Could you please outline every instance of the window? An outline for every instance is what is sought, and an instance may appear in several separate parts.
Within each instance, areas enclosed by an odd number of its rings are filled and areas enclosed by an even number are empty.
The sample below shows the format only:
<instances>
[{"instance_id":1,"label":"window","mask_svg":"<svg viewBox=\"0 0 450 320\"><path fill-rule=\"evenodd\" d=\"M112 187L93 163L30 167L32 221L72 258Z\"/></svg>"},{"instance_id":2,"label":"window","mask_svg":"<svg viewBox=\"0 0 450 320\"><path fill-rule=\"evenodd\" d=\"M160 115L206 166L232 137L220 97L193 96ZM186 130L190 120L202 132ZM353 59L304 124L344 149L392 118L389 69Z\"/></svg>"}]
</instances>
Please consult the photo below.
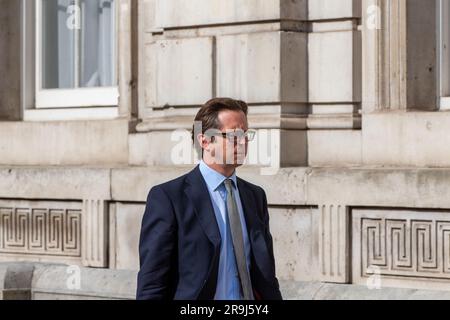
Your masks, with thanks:
<instances>
[{"instance_id":1,"label":"window","mask_svg":"<svg viewBox=\"0 0 450 320\"><path fill-rule=\"evenodd\" d=\"M61 108L118 107L117 52L117 35L116 0L39 0L34 2L23 0L23 57L27 75L30 79L30 69L32 69L34 86L33 108L28 104L25 109L52 109L57 115ZM34 21L34 29L29 21L31 16ZM25 83L29 89L31 82L25 79ZM98 113L105 114L105 108ZM74 115L74 108L69 112ZM89 115L96 114L90 110ZM30 55L30 49L35 55Z\"/></svg>"},{"instance_id":2,"label":"window","mask_svg":"<svg viewBox=\"0 0 450 320\"><path fill-rule=\"evenodd\" d=\"M438 38L439 43L438 48L439 76L439 84L438 93L440 110L450 110L450 0L438 0Z\"/></svg>"}]
</instances>

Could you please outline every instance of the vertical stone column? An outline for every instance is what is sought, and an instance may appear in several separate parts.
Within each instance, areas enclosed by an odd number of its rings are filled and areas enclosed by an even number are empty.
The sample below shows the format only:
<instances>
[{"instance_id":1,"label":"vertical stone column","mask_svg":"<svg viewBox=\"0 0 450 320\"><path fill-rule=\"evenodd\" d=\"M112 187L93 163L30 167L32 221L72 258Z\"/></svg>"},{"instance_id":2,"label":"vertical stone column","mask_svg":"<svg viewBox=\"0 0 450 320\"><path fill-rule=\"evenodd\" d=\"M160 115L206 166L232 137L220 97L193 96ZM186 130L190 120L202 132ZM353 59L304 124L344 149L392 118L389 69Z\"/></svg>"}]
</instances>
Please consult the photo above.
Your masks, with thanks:
<instances>
[{"instance_id":1,"label":"vertical stone column","mask_svg":"<svg viewBox=\"0 0 450 320\"><path fill-rule=\"evenodd\" d=\"M308 133L308 166L338 166L359 165L361 161L361 114L361 80L362 76L361 67L361 34L360 30L361 4L360 0L309 0L309 15L310 31L308 35L308 59L309 99L310 112L307 123Z\"/></svg>"},{"instance_id":2,"label":"vertical stone column","mask_svg":"<svg viewBox=\"0 0 450 320\"><path fill-rule=\"evenodd\" d=\"M308 129L328 130L345 129L349 130L361 128L361 121L359 112L361 105L361 33L358 28L361 15L361 5L360 0L309 0L309 8L310 32L308 36L309 60L309 102L311 106L311 114L308 120ZM333 132L334 137L339 132Z\"/></svg>"},{"instance_id":3,"label":"vertical stone column","mask_svg":"<svg viewBox=\"0 0 450 320\"><path fill-rule=\"evenodd\" d=\"M378 112L385 110L420 110L431 111L437 108L436 102L437 82L436 40L437 30L436 1L404 0L363 0L363 23L362 27L363 43L363 107L364 113Z\"/></svg>"},{"instance_id":4,"label":"vertical stone column","mask_svg":"<svg viewBox=\"0 0 450 320\"><path fill-rule=\"evenodd\" d=\"M319 205L319 262L320 270L319 279L324 282L343 283L348 283L350 279L350 226L349 211L348 207L337 204L330 205Z\"/></svg>"},{"instance_id":5,"label":"vertical stone column","mask_svg":"<svg viewBox=\"0 0 450 320\"><path fill-rule=\"evenodd\" d=\"M15 0L0 0L0 74L2 75L0 78L0 120L19 120L21 116L20 106L21 102L21 92L20 88L21 78L21 16L21 1Z\"/></svg>"},{"instance_id":6,"label":"vertical stone column","mask_svg":"<svg viewBox=\"0 0 450 320\"><path fill-rule=\"evenodd\" d=\"M118 36L118 66L119 96L119 105L120 115L128 118L132 120L136 119L138 115L138 85L137 87L139 65L138 52L138 13L139 5L137 0L118 0L118 24L117 28Z\"/></svg>"},{"instance_id":7,"label":"vertical stone column","mask_svg":"<svg viewBox=\"0 0 450 320\"><path fill-rule=\"evenodd\" d=\"M137 73L138 81L138 115L141 120L147 116L146 99L146 95L148 88L147 89L148 82L145 80L153 74L154 69L150 67L150 61L147 60L148 57L147 52L148 48L147 44L152 42L152 30L155 26L154 24L156 12L156 0L138 0L138 12L137 16L138 22L138 27L137 31L138 35L138 75Z\"/></svg>"},{"instance_id":8,"label":"vertical stone column","mask_svg":"<svg viewBox=\"0 0 450 320\"><path fill-rule=\"evenodd\" d=\"M117 267L117 205L116 203L112 203L110 204L109 205L109 212L108 216L109 224L109 244L108 242L109 268L112 269L116 269Z\"/></svg>"},{"instance_id":9,"label":"vertical stone column","mask_svg":"<svg viewBox=\"0 0 450 320\"><path fill-rule=\"evenodd\" d=\"M108 267L108 227L109 229L108 217L107 202L103 200L96 200L86 199L83 201L82 224L82 262L85 267L94 267L103 268Z\"/></svg>"}]
</instances>

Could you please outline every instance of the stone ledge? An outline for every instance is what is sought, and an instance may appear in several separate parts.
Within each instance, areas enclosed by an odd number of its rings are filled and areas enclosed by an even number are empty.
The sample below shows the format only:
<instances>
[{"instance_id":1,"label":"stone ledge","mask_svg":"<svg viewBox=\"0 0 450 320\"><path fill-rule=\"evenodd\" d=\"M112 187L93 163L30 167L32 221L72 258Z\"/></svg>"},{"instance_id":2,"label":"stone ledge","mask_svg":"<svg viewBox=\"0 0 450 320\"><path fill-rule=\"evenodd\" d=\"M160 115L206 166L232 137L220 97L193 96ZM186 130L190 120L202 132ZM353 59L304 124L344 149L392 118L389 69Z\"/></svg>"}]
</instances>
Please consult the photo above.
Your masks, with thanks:
<instances>
[{"instance_id":1,"label":"stone ledge","mask_svg":"<svg viewBox=\"0 0 450 320\"><path fill-rule=\"evenodd\" d=\"M347 169L325 168L311 169L307 179L307 203L343 203L349 206L397 207L404 208L418 208L441 209L450 208L450 169L378 168L359 168Z\"/></svg>"},{"instance_id":2,"label":"stone ledge","mask_svg":"<svg viewBox=\"0 0 450 320\"><path fill-rule=\"evenodd\" d=\"M450 208L450 168L433 169L419 168L393 168L371 167L333 168L278 168L273 175L264 175L269 173L256 167L239 168L239 176L264 188L267 192L269 204L276 206L306 206L337 203L355 207L359 206L446 209ZM116 202L137 202L144 203L151 187L175 178L189 172L193 165L172 167L124 167L102 168L60 167L0 167L0 199L68 200L99 199Z\"/></svg>"},{"instance_id":3,"label":"stone ledge","mask_svg":"<svg viewBox=\"0 0 450 320\"><path fill-rule=\"evenodd\" d=\"M105 164L110 166L126 164L128 159L128 143L129 123L127 119L120 119L116 120L66 121L20 122L8 122L0 121L0 149L2 153L0 160L1 165L13 164L27 166L46 166L50 165L63 166L101 165Z\"/></svg>"},{"instance_id":4,"label":"stone ledge","mask_svg":"<svg viewBox=\"0 0 450 320\"><path fill-rule=\"evenodd\" d=\"M285 300L450 300L450 291L421 290L396 288L384 288L371 290L367 287L355 285L332 284L328 284L317 282L302 282L280 281L280 285L282 289L283 296Z\"/></svg>"},{"instance_id":5,"label":"stone ledge","mask_svg":"<svg viewBox=\"0 0 450 320\"><path fill-rule=\"evenodd\" d=\"M10 167L0 166L0 198L23 199L41 199L64 200L81 200L85 198L96 199L110 199L110 168L61 167L41 166L29 166L25 167L12 166Z\"/></svg>"},{"instance_id":6,"label":"stone ledge","mask_svg":"<svg viewBox=\"0 0 450 320\"><path fill-rule=\"evenodd\" d=\"M106 300L131 300L135 299L137 271L118 271L117 270L80 268L81 284L80 289L69 289L67 283L74 274L67 271L69 266L59 265L27 264L0 264L0 290L2 299L45 300L89 300L93 299ZM378 290L371 290L367 287L355 285L328 284L317 282L298 282L285 280L279 282L284 300L432 300L436 299L443 300L450 300L450 291L439 291L392 288L382 288Z\"/></svg>"},{"instance_id":7,"label":"stone ledge","mask_svg":"<svg viewBox=\"0 0 450 320\"><path fill-rule=\"evenodd\" d=\"M184 0L180 1L166 0L161 1L157 1L155 8L155 21L154 26L165 29L175 28L196 27L220 24L253 23L270 20L307 20L307 0L296 0L286 1L282 0L250 1L237 1L205 0L190 1ZM200 11L196 8L202 7Z\"/></svg>"},{"instance_id":8,"label":"stone ledge","mask_svg":"<svg viewBox=\"0 0 450 320\"><path fill-rule=\"evenodd\" d=\"M396 168L366 167L340 168L279 168L274 175L264 175L260 169L247 167L239 169L239 176L264 188L267 192L269 204L283 206L304 206L339 203L351 206L397 207L414 208L426 208L441 209L450 208L450 168L442 169ZM192 166L181 167L134 168L114 169L112 173L112 200L117 201L131 201L144 202L151 187L155 185L179 176L189 171Z\"/></svg>"},{"instance_id":9,"label":"stone ledge","mask_svg":"<svg viewBox=\"0 0 450 320\"><path fill-rule=\"evenodd\" d=\"M100 299L115 300L130 300L135 298L137 273L134 271L124 271L105 269L83 268L69 270L68 266L60 265L35 265L31 290L33 300L51 300L55 299L82 300ZM80 287L73 289L69 288L68 284L76 286L77 282L72 280L76 275L78 269L80 272Z\"/></svg>"}]
</instances>

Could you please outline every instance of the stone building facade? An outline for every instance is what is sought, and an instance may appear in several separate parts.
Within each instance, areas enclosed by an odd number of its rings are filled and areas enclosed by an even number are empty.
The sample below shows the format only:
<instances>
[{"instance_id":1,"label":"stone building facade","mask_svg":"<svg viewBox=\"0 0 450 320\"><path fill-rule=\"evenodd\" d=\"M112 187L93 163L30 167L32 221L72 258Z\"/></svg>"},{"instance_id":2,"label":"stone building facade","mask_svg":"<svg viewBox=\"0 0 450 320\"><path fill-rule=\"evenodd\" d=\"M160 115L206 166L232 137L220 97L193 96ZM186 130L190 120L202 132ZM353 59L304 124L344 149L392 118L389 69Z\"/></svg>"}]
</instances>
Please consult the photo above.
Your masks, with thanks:
<instances>
[{"instance_id":1,"label":"stone building facade","mask_svg":"<svg viewBox=\"0 0 450 320\"><path fill-rule=\"evenodd\" d=\"M250 108L250 126L258 131L258 139L250 149L249 164L238 171L241 177L264 187L268 196L278 276L286 299L450 297L450 68L450 4L442 0L98 0L102 10L96 23L106 25L96 42L86 42L89 35L83 32L89 11L83 0L0 0L0 269L0 296L4 298L104 298L133 299L136 285L139 228L149 188L191 170L197 158L189 134L197 108L212 97L226 96L248 101ZM89 61L102 61L112 58L112 85L80 85ZM90 59L83 51L90 46L105 55L104 46L110 44L114 54ZM79 28L63 37L61 17ZM76 84L66 86L62 78L73 71ZM64 8L52 13L52 3ZM84 18L77 20L77 7ZM105 78L105 69L96 72ZM56 86L46 85L56 78ZM63 50L74 47L70 54Z\"/></svg>"}]
</instances>

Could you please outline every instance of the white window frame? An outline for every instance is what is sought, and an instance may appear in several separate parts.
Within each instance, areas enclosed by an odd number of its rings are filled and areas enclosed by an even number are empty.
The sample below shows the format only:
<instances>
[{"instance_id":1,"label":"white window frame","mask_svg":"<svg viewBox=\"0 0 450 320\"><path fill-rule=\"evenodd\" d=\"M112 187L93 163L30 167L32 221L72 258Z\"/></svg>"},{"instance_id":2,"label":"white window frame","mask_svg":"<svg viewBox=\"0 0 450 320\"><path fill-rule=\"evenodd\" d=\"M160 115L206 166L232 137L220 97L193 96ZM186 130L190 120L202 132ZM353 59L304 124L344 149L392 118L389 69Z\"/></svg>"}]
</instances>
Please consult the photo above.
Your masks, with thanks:
<instances>
[{"instance_id":1,"label":"white window frame","mask_svg":"<svg viewBox=\"0 0 450 320\"><path fill-rule=\"evenodd\" d=\"M439 109L443 111L450 111L450 12L450 0L438 0L437 12L438 20L438 48L437 52L438 56L438 101Z\"/></svg>"},{"instance_id":2,"label":"white window frame","mask_svg":"<svg viewBox=\"0 0 450 320\"><path fill-rule=\"evenodd\" d=\"M119 117L119 86L109 87L65 89L47 89L43 90L41 86L41 72L40 67L41 47L40 36L41 38L40 25L41 9L42 5L41 0L34 1L22 0L22 13L21 17L22 37L22 99L23 121L69 120L104 119L114 119ZM118 38L118 0L115 3L115 16L116 22L115 27L116 39ZM115 47L116 75L118 72L118 41L116 40Z\"/></svg>"}]
</instances>

